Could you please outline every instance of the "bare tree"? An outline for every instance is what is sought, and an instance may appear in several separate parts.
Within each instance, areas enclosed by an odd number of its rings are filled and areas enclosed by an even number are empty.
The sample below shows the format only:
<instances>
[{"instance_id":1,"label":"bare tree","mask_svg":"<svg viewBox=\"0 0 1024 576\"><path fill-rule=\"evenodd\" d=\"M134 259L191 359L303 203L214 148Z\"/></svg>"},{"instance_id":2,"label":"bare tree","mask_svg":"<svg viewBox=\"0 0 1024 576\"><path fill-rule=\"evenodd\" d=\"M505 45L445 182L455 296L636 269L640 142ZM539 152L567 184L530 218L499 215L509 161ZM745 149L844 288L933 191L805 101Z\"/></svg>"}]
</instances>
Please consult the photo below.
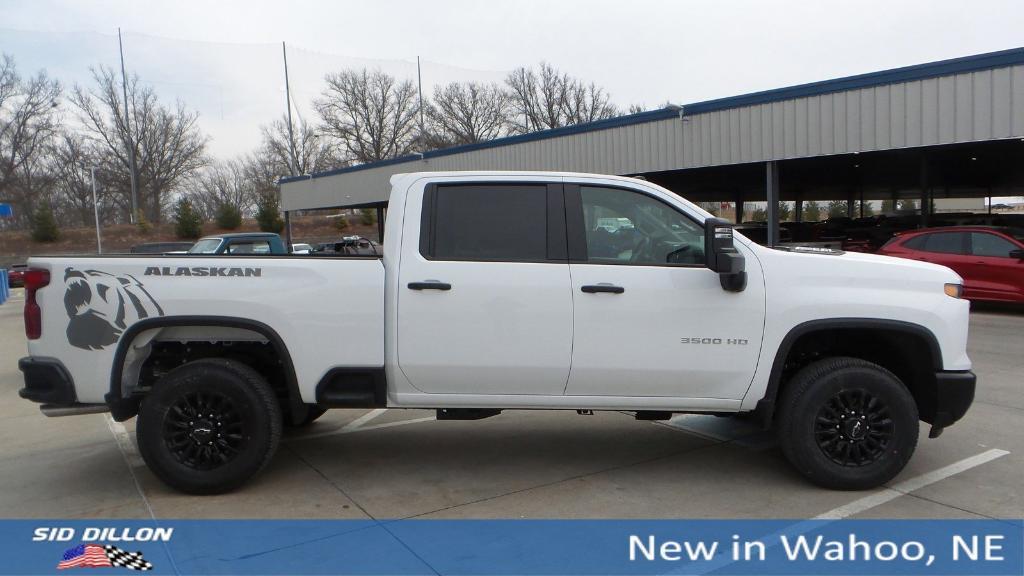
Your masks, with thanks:
<instances>
[{"instance_id":1,"label":"bare tree","mask_svg":"<svg viewBox=\"0 0 1024 576\"><path fill-rule=\"evenodd\" d=\"M236 159L214 163L208 166L191 178L186 186L186 195L191 201L193 208L201 214L206 221L214 219L220 206L225 204L237 207L243 215L251 214L260 183L249 178L247 171L246 157Z\"/></svg>"},{"instance_id":2,"label":"bare tree","mask_svg":"<svg viewBox=\"0 0 1024 576\"><path fill-rule=\"evenodd\" d=\"M253 184L255 193L261 196L278 194L278 182L281 176L287 174L287 167L282 164L264 149L259 149L246 155L239 160L245 179Z\"/></svg>"},{"instance_id":3,"label":"bare tree","mask_svg":"<svg viewBox=\"0 0 1024 576\"><path fill-rule=\"evenodd\" d=\"M274 121L262 127L262 147L271 160L278 163L287 169L282 175L301 175L343 166L345 162L339 158L336 144L301 117L290 135L286 117Z\"/></svg>"},{"instance_id":4,"label":"bare tree","mask_svg":"<svg viewBox=\"0 0 1024 576\"><path fill-rule=\"evenodd\" d=\"M610 103L609 95L593 83L586 84L558 70L546 63L541 63L537 70L520 67L509 74L505 81L506 91L511 103L509 131L519 134L588 122L613 117L619 114L618 109Z\"/></svg>"},{"instance_id":5,"label":"bare tree","mask_svg":"<svg viewBox=\"0 0 1024 576\"><path fill-rule=\"evenodd\" d=\"M583 124L620 115L618 109L610 103L610 98L604 90L593 83L585 84L577 80L569 79L564 86L564 92L563 109L566 125Z\"/></svg>"},{"instance_id":6,"label":"bare tree","mask_svg":"<svg viewBox=\"0 0 1024 576\"><path fill-rule=\"evenodd\" d=\"M103 66L92 69L95 85L92 90L76 85L70 99L79 112L79 118L87 131L89 140L109 151L107 169L112 178L116 176L116 188L124 199L120 204L127 206L130 201L130 145L135 149L140 209L151 222L160 222L163 211L169 205L176 190L188 177L207 163L205 148L207 140L197 125L198 114L190 111L179 101L173 109L161 104L152 88L140 84L137 75L128 79L128 109L131 129L125 125L125 109L120 82L112 70Z\"/></svg>"},{"instance_id":7,"label":"bare tree","mask_svg":"<svg viewBox=\"0 0 1024 576\"><path fill-rule=\"evenodd\" d=\"M0 197L15 203L19 208L16 212L21 218L28 217L34 206L34 190L38 189L39 172L42 166L40 156L53 135L59 122L58 111L58 102L61 92L60 84L55 80L50 79L44 71L39 71L35 76L25 79L19 75L13 57L5 54L0 57Z\"/></svg>"},{"instance_id":8,"label":"bare tree","mask_svg":"<svg viewBox=\"0 0 1024 576\"><path fill-rule=\"evenodd\" d=\"M323 123L323 132L337 140L351 159L360 163L372 162L406 155L413 149L417 125L417 93L414 85L408 81L401 81L378 70L371 72L365 69L359 71L348 70L327 75L327 87L314 105Z\"/></svg>"},{"instance_id":9,"label":"bare tree","mask_svg":"<svg viewBox=\"0 0 1024 576\"><path fill-rule=\"evenodd\" d=\"M101 221L108 221L115 206L111 204L107 175L102 171L102 166L110 164L102 158L103 150L91 144L80 135L69 131L62 131L49 148L47 154L49 172L53 178L54 206L62 220L74 220L84 226L90 226L95 222L92 181L89 168L97 167L97 203L99 207Z\"/></svg>"},{"instance_id":10,"label":"bare tree","mask_svg":"<svg viewBox=\"0 0 1024 576\"><path fill-rule=\"evenodd\" d=\"M456 145L476 143L493 139L502 135L508 122L509 99L501 87L495 84L486 84L474 82L460 83L454 82L435 89L432 103L426 105L425 114L429 122L429 130L443 145Z\"/></svg>"}]
</instances>

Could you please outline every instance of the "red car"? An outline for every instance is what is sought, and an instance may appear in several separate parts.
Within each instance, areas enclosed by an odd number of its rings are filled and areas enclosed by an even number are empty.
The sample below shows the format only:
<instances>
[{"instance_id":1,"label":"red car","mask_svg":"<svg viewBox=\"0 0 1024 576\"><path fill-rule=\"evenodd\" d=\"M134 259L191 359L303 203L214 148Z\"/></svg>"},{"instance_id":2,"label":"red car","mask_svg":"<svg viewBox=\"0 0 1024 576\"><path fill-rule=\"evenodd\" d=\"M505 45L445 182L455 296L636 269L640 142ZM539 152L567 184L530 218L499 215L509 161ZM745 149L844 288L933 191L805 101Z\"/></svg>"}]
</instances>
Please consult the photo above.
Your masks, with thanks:
<instances>
[{"instance_id":1,"label":"red car","mask_svg":"<svg viewBox=\"0 0 1024 576\"><path fill-rule=\"evenodd\" d=\"M964 279L964 298L971 300L1014 302L1024 302L1024 229L1003 227L958 226L954 227L930 228L900 233L879 249L878 254L921 260L949 267Z\"/></svg>"},{"instance_id":2,"label":"red car","mask_svg":"<svg viewBox=\"0 0 1024 576\"><path fill-rule=\"evenodd\" d=\"M27 269L27 265L16 265L11 266L7 271L8 273L8 284L11 288L24 286L24 274Z\"/></svg>"}]
</instances>

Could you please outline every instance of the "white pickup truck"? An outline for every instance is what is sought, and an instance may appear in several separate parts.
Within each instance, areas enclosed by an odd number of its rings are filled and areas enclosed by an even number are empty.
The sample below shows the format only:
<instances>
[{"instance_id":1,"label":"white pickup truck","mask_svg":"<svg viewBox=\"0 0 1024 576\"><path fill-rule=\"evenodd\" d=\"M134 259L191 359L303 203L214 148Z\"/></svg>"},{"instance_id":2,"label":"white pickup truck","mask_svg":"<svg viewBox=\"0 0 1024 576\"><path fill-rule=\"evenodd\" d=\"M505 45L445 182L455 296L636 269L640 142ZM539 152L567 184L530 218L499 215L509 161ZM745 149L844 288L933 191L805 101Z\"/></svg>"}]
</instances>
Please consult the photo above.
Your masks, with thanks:
<instances>
[{"instance_id":1,"label":"white pickup truck","mask_svg":"<svg viewBox=\"0 0 1024 576\"><path fill-rule=\"evenodd\" d=\"M20 396L39 403L48 416L108 411L119 421L138 415L137 442L147 464L166 484L191 493L214 493L236 488L263 468L275 452L284 425L306 425L329 408L437 408L438 419L479 419L510 409L621 410L645 420L669 419L673 413L745 414L777 429L784 455L811 481L836 489L865 489L890 480L906 465L918 442L919 419L931 424L931 437L962 417L972 402L976 380L966 350L969 304L960 298L961 279L947 268L920 262L838 251L764 248L733 232L729 224L655 184L631 178L566 173L456 172L403 174L393 177L382 256L138 256L42 257L29 260L25 313L29 356L19 361L26 380Z\"/></svg>"}]
</instances>

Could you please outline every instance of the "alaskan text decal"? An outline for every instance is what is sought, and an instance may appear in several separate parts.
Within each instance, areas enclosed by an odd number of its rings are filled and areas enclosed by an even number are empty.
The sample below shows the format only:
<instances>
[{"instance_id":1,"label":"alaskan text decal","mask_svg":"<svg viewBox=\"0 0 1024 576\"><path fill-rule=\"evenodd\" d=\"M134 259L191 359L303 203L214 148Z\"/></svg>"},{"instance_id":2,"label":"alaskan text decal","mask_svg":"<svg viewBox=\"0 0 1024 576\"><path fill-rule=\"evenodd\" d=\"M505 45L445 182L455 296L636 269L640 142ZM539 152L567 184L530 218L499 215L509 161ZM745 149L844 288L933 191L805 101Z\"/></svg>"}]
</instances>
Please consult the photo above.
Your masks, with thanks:
<instances>
[{"instance_id":1,"label":"alaskan text decal","mask_svg":"<svg viewBox=\"0 0 1024 576\"><path fill-rule=\"evenodd\" d=\"M98 350L116 342L129 324L145 318L164 315L163 310L136 278L130 275L116 275L96 270L78 270L69 267L65 271L64 279L66 287L64 302L69 321L66 333L69 343L73 346L88 350Z\"/></svg>"},{"instance_id":2,"label":"alaskan text decal","mask_svg":"<svg viewBox=\"0 0 1024 576\"><path fill-rule=\"evenodd\" d=\"M143 275L150 276L163 276L230 277L262 277L262 268L220 267L147 267Z\"/></svg>"}]
</instances>

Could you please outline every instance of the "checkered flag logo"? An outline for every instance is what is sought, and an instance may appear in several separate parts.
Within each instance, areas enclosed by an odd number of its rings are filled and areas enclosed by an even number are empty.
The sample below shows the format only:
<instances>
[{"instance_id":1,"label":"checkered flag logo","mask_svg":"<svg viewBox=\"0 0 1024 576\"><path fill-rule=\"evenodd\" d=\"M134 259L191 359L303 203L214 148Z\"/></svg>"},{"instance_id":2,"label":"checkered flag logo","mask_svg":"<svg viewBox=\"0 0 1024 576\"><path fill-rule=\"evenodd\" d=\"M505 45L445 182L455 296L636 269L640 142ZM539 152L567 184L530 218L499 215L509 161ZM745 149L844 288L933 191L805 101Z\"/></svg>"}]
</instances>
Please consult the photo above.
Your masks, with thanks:
<instances>
[{"instance_id":1,"label":"checkered flag logo","mask_svg":"<svg viewBox=\"0 0 1024 576\"><path fill-rule=\"evenodd\" d=\"M113 545L81 544L66 551L56 569L61 570L75 568L89 568L120 567L132 570L148 571L153 569L153 565L144 559L141 552L127 552Z\"/></svg>"},{"instance_id":2,"label":"checkered flag logo","mask_svg":"<svg viewBox=\"0 0 1024 576\"><path fill-rule=\"evenodd\" d=\"M141 552L127 552L115 546L109 545L105 545L104 550L113 567L122 567L133 570L147 571L153 569L153 565L144 559Z\"/></svg>"}]
</instances>

